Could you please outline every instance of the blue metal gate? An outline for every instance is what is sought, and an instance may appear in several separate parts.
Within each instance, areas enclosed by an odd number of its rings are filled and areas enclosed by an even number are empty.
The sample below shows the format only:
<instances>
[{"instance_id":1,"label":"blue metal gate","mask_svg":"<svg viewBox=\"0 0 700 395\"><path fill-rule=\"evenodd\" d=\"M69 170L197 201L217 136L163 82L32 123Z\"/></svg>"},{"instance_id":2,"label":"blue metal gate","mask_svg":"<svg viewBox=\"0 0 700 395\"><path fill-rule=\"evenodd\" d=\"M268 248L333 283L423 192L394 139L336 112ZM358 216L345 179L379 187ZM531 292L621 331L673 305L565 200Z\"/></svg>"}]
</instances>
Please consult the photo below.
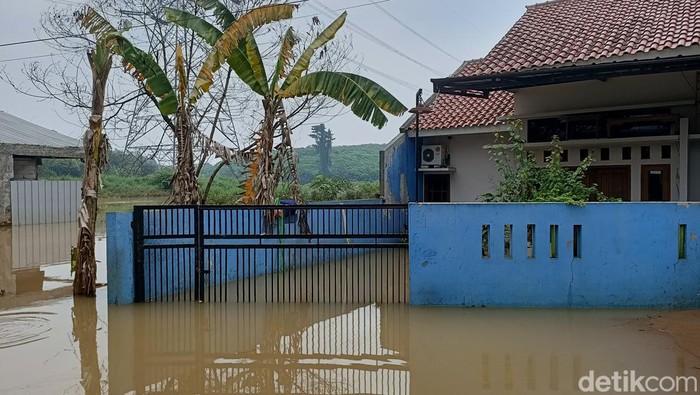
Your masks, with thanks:
<instances>
[{"instance_id":1,"label":"blue metal gate","mask_svg":"<svg viewBox=\"0 0 700 395\"><path fill-rule=\"evenodd\" d=\"M134 208L134 266L136 301L176 300L258 302L370 302L403 303L408 302L408 211L406 205L370 204L318 204L314 205L250 206L139 206Z\"/></svg>"}]
</instances>

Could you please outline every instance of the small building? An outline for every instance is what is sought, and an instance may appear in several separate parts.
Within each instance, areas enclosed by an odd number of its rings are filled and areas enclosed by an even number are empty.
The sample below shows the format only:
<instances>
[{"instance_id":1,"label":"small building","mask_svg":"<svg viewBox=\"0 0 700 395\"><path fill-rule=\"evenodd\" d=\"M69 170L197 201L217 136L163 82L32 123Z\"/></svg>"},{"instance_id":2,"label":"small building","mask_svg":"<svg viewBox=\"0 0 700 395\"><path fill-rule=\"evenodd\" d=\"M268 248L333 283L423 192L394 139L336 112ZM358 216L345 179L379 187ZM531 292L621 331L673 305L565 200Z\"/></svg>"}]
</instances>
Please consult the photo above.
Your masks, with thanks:
<instances>
[{"instance_id":1,"label":"small building","mask_svg":"<svg viewBox=\"0 0 700 395\"><path fill-rule=\"evenodd\" d=\"M557 135L564 150L562 165L574 167L590 155L595 161L588 171L587 182L594 183L606 194L627 201L700 201L700 2L689 0L667 1L556 0L527 7L525 14L483 59L465 62L451 77L432 79L435 93L426 103L433 111L420 116L419 136L416 140L414 116L407 120L400 133L384 150L383 194L389 202L405 202L411 200L469 202L492 190L499 177L486 149L494 140L494 132L510 130L509 118L521 120L527 148L543 163L550 150L552 138Z\"/></svg>"},{"instance_id":2,"label":"small building","mask_svg":"<svg viewBox=\"0 0 700 395\"><path fill-rule=\"evenodd\" d=\"M12 188L17 186L12 182L25 180L34 181L38 180L38 167L41 163L42 158L83 158L83 150L80 141L14 116L0 110L0 225L6 225L12 223ZM27 200L29 195L21 195L18 200ZM75 196L70 199L75 201Z\"/></svg>"}]
</instances>

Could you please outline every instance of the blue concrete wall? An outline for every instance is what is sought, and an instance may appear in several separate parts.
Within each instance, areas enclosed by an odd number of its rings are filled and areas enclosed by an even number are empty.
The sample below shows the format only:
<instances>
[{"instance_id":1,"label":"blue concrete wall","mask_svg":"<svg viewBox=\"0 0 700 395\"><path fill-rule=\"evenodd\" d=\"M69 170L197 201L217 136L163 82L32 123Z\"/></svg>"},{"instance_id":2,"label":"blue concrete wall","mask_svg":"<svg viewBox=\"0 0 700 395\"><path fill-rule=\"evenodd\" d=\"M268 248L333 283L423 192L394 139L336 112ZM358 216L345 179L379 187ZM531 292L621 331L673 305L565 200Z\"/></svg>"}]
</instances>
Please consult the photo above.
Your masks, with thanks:
<instances>
[{"instance_id":1,"label":"blue concrete wall","mask_svg":"<svg viewBox=\"0 0 700 395\"><path fill-rule=\"evenodd\" d=\"M384 162L383 167L384 175L383 179L385 184L382 191L387 203L406 203L410 201L416 201L415 185L416 181L415 175L416 173L415 138L407 138L406 134L404 133L393 140L384 150ZM419 180L419 194L422 194L422 176Z\"/></svg>"},{"instance_id":2,"label":"blue concrete wall","mask_svg":"<svg viewBox=\"0 0 700 395\"><path fill-rule=\"evenodd\" d=\"M358 204L377 204L378 200L365 200L332 203L348 206L347 210L332 209L311 211L306 221L314 235L347 234L348 238L314 238L310 249L279 248L286 244L308 244L310 239L302 237L281 240L257 238L261 234L298 234L298 224L280 221L272 226L266 224L263 210L237 210L209 207L202 211L204 236L233 235L252 235L256 237L245 239L230 237L205 240L204 269L209 271L207 286L280 271L319 264L367 252L363 247L353 249L322 247L328 243L355 244L368 240L350 235L398 234L409 224L405 211L386 210L382 213L376 210L352 207ZM168 246L157 249L144 249L144 273L146 278L145 295L147 300L186 291L192 291L194 284L194 238L185 236L194 233L194 208L171 208L166 210L155 209L144 211L144 234L166 236L158 239L145 240L145 245ZM114 304L132 303L134 299L133 232L131 228L133 213L108 213L107 232L108 245L109 301ZM240 249L234 247L243 244L257 244L255 248ZM383 238L383 242L398 242L398 239Z\"/></svg>"},{"instance_id":3,"label":"blue concrete wall","mask_svg":"<svg viewBox=\"0 0 700 395\"><path fill-rule=\"evenodd\" d=\"M411 204L409 209L410 251L410 299L412 304L422 305L565 307L653 307L700 308L700 253L698 237L700 233L700 204L652 203L593 203L580 207L558 204ZM504 224L512 224L512 259L504 256ZM550 227L558 224L558 257L550 258ZM679 224L686 224L686 259L679 259ZM573 257L573 225L581 225L580 258ZM485 223L489 225L489 258L482 258L482 227ZM534 224L534 258L527 257L527 224Z\"/></svg>"},{"instance_id":4,"label":"blue concrete wall","mask_svg":"<svg viewBox=\"0 0 700 395\"><path fill-rule=\"evenodd\" d=\"M129 212L110 212L106 214L107 242L107 267L108 289L108 304L128 304L133 303L134 299L133 241L133 232L131 227L131 223L133 218L133 213Z\"/></svg>"}]
</instances>

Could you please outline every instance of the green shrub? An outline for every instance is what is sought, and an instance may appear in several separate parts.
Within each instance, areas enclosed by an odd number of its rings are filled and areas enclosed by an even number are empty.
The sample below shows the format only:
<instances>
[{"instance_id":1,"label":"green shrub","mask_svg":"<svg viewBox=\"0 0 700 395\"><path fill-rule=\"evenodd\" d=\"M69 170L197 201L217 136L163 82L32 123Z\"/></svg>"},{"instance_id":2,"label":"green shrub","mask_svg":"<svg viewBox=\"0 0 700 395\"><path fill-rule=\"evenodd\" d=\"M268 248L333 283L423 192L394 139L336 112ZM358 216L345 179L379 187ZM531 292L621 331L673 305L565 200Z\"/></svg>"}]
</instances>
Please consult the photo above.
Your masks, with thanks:
<instances>
[{"instance_id":1,"label":"green shrub","mask_svg":"<svg viewBox=\"0 0 700 395\"><path fill-rule=\"evenodd\" d=\"M522 123L513 121L513 130L505 134L497 133L495 144L489 149L489 153L501 177L493 192L481 196L486 202L561 202L577 205L582 205L589 200L606 201L616 200L605 196L594 186L586 186L583 181L586 171L594 161L589 156L575 169L567 169L561 166L561 155L563 150L556 135L551 143L551 155L547 158L544 166L538 167L533 153L525 148L525 141L522 135Z\"/></svg>"}]
</instances>

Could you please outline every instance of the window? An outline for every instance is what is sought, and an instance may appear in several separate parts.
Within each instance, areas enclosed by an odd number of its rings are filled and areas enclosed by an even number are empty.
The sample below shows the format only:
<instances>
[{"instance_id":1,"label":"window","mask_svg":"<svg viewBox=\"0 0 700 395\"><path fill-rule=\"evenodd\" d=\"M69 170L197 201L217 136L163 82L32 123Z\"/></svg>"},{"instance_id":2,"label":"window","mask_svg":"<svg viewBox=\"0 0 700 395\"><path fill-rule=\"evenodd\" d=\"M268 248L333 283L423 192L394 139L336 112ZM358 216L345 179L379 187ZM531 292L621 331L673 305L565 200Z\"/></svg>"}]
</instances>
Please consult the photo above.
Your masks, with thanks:
<instances>
[{"instance_id":1,"label":"window","mask_svg":"<svg viewBox=\"0 0 700 395\"><path fill-rule=\"evenodd\" d=\"M588 149L580 149L579 151L580 161L584 161L589 155L589 153Z\"/></svg>"},{"instance_id":2,"label":"window","mask_svg":"<svg viewBox=\"0 0 700 395\"><path fill-rule=\"evenodd\" d=\"M670 108L647 108L643 109L594 113L528 120L527 125L527 141L532 142L550 142L555 135L562 141L571 140L657 136L672 135L677 134L679 115L671 113Z\"/></svg>"},{"instance_id":3,"label":"window","mask_svg":"<svg viewBox=\"0 0 700 395\"><path fill-rule=\"evenodd\" d=\"M568 162L568 150L564 149L561 156L561 162Z\"/></svg>"},{"instance_id":4,"label":"window","mask_svg":"<svg viewBox=\"0 0 700 395\"><path fill-rule=\"evenodd\" d=\"M622 159L625 160L631 160L631 147L623 147L622 150Z\"/></svg>"},{"instance_id":5,"label":"window","mask_svg":"<svg viewBox=\"0 0 700 395\"><path fill-rule=\"evenodd\" d=\"M424 201L429 202L450 202L450 174L424 174Z\"/></svg>"},{"instance_id":6,"label":"window","mask_svg":"<svg viewBox=\"0 0 700 395\"><path fill-rule=\"evenodd\" d=\"M671 157L671 146L669 145L662 145L661 150L661 158L664 159L670 159Z\"/></svg>"},{"instance_id":7,"label":"window","mask_svg":"<svg viewBox=\"0 0 700 395\"><path fill-rule=\"evenodd\" d=\"M650 159L651 155L651 150L650 146L642 146L641 149L641 159Z\"/></svg>"},{"instance_id":8,"label":"window","mask_svg":"<svg viewBox=\"0 0 700 395\"><path fill-rule=\"evenodd\" d=\"M528 120L528 142L550 142L555 135L559 137L560 140L567 140L566 135L566 122L557 118L550 118L546 119Z\"/></svg>"},{"instance_id":9,"label":"window","mask_svg":"<svg viewBox=\"0 0 700 395\"><path fill-rule=\"evenodd\" d=\"M550 157L552 153L551 150L545 150L543 153L543 162L546 162L549 157Z\"/></svg>"},{"instance_id":10,"label":"window","mask_svg":"<svg viewBox=\"0 0 700 395\"><path fill-rule=\"evenodd\" d=\"M606 161L610 160L610 149L608 148L601 148L601 161Z\"/></svg>"}]
</instances>

